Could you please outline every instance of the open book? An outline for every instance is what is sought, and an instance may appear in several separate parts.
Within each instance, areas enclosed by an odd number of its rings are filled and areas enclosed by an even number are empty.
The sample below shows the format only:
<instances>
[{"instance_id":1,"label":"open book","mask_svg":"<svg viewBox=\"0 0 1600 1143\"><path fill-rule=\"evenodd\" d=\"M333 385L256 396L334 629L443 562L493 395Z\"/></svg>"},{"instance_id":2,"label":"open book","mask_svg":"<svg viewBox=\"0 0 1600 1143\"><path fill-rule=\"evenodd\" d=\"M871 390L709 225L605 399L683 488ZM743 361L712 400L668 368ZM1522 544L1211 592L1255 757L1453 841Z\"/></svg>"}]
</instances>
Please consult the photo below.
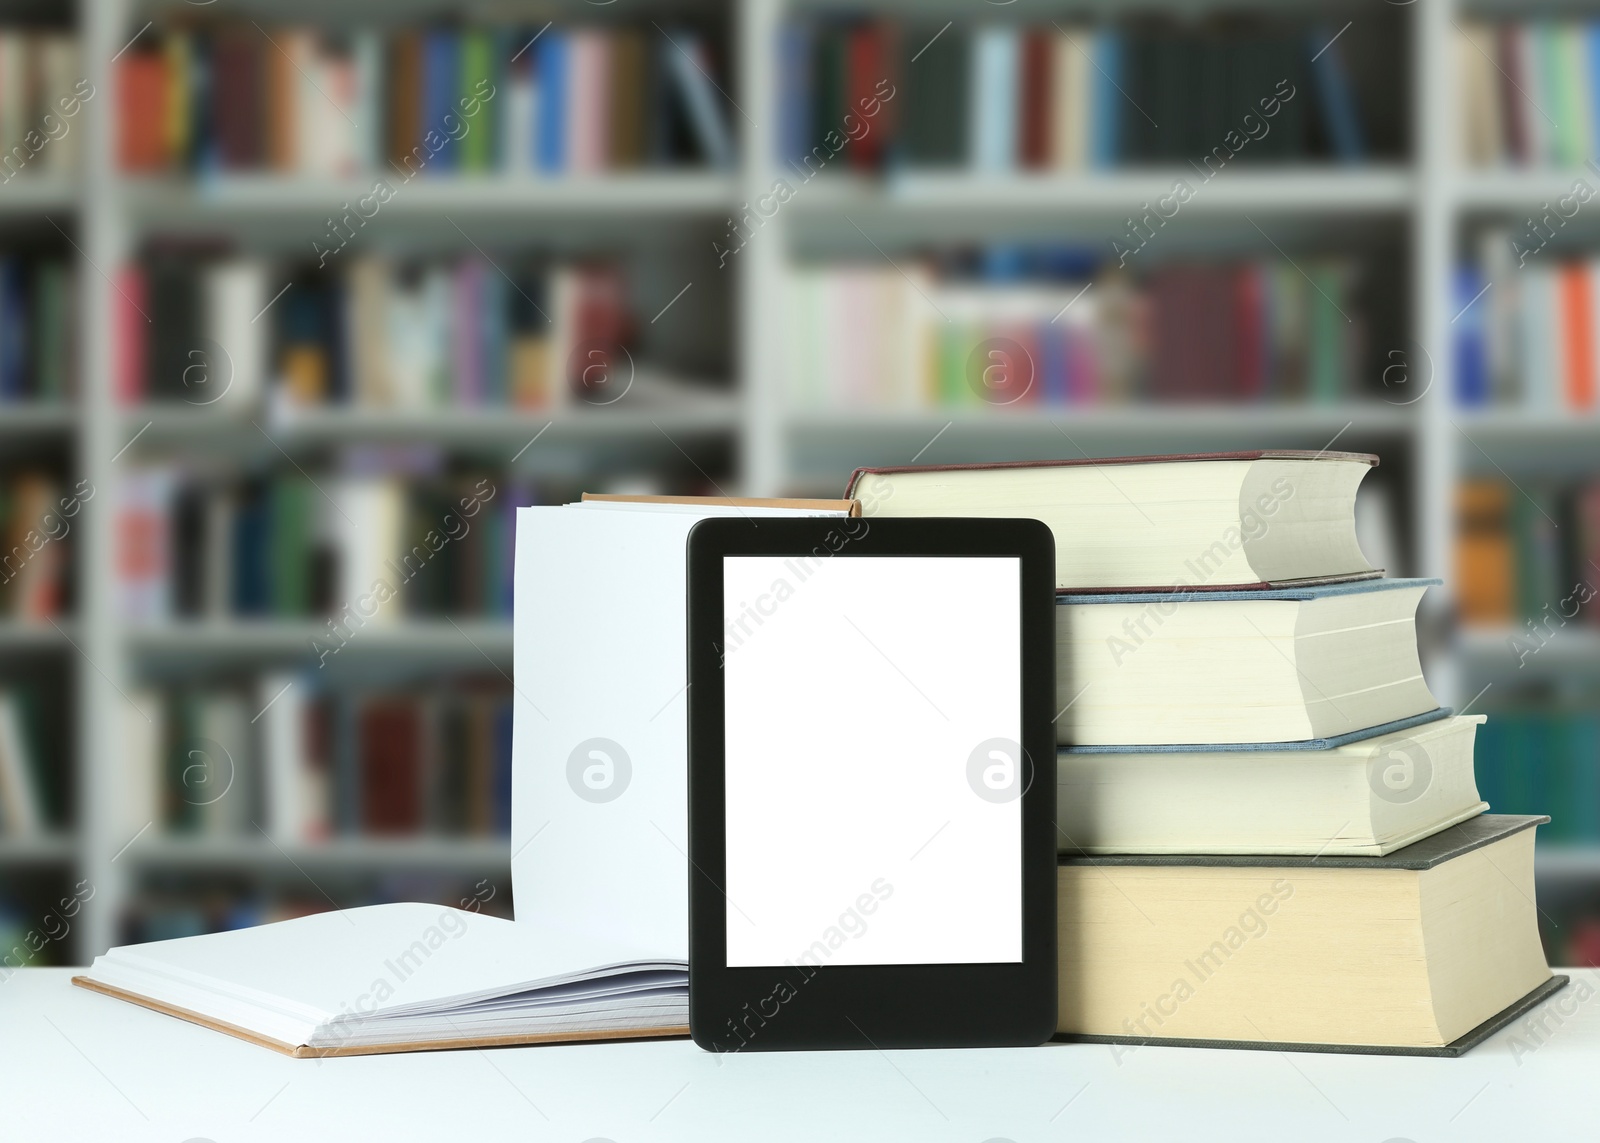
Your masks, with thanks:
<instances>
[{"instance_id":1,"label":"open book","mask_svg":"<svg viewBox=\"0 0 1600 1143\"><path fill-rule=\"evenodd\" d=\"M342 910L230 932L113 948L73 982L298 1056L687 1034L687 890L685 544L692 525L709 516L848 515L849 501L708 501L602 501L518 510L515 588L512 874L516 922L436 905L403 903Z\"/></svg>"},{"instance_id":2,"label":"open book","mask_svg":"<svg viewBox=\"0 0 1600 1143\"><path fill-rule=\"evenodd\" d=\"M77 983L301 1057L534 1042L685 1034L687 1021L687 961L655 959L642 950L622 960L613 940L600 941L467 911L422 903L395 903L317 914L253 928L119 947L102 956Z\"/></svg>"}]
</instances>

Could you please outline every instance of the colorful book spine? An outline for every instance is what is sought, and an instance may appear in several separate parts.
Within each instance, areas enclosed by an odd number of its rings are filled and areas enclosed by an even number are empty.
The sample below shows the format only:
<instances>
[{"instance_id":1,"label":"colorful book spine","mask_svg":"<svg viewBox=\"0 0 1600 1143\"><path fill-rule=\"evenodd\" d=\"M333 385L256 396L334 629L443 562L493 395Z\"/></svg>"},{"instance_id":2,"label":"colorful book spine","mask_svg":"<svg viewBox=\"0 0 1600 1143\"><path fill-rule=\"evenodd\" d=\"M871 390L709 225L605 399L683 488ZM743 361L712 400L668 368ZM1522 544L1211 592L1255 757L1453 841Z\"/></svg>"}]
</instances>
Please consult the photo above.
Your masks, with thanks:
<instances>
[{"instance_id":1,"label":"colorful book spine","mask_svg":"<svg viewBox=\"0 0 1600 1143\"><path fill-rule=\"evenodd\" d=\"M535 70L538 85L536 153L539 169L549 173L561 172L566 168L568 157L568 115L567 96L569 85L569 39L566 33L553 28L546 31L538 40Z\"/></svg>"}]
</instances>

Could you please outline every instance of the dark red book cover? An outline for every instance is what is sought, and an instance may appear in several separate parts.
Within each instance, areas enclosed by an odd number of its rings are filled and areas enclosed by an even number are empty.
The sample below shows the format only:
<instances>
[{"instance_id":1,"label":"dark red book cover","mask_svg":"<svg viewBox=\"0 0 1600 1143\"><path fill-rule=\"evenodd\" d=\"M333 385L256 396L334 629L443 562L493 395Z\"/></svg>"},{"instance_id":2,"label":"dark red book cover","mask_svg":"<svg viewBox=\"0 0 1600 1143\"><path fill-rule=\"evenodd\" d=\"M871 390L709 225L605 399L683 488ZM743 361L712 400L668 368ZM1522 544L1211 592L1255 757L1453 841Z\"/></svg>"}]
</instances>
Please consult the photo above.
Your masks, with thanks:
<instances>
[{"instance_id":1,"label":"dark red book cover","mask_svg":"<svg viewBox=\"0 0 1600 1143\"><path fill-rule=\"evenodd\" d=\"M148 311L147 280L143 267L136 262L127 262L117 272L117 295L112 301L114 316L114 359L116 397L122 405L131 406L144 400L147 395L146 365L148 358L147 328L149 324L145 315Z\"/></svg>"},{"instance_id":2,"label":"dark red book cover","mask_svg":"<svg viewBox=\"0 0 1600 1143\"><path fill-rule=\"evenodd\" d=\"M877 86L885 76L886 51L883 27L876 23L867 23L852 29L847 39L844 88L846 95L843 131L852 141L846 146L850 165L858 169L875 169L881 165L886 139L875 117L869 117L864 113L876 97Z\"/></svg>"},{"instance_id":3,"label":"dark red book cover","mask_svg":"<svg viewBox=\"0 0 1600 1143\"><path fill-rule=\"evenodd\" d=\"M260 165L264 126L262 113L263 77L260 61L260 49L266 43L261 36L230 29L220 32L215 41L213 57L214 113L219 155L223 168L230 170L246 170Z\"/></svg>"},{"instance_id":4,"label":"dark red book cover","mask_svg":"<svg viewBox=\"0 0 1600 1143\"><path fill-rule=\"evenodd\" d=\"M1212 267L1207 272L1208 287L1205 294L1207 309L1207 326L1210 342L1204 360L1207 370L1206 383L1202 395L1211 400L1235 400L1239 397L1241 361L1237 294L1235 286L1239 270L1234 267Z\"/></svg>"},{"instance_id":5,"label":"dark red book cover","mask_svg":"<svg viewBox=\"0 0 1600 1143\"><path fill-rule=\"evenodd\" d=\"M1150 395L1158 400L1179 401L1192 398L1198 386L1196 323L1193 312L1197 295L1194 279L1199 270L1193 266L1171 265L1159 270L1152 276L1150 290L1151 328Z\"/></svg>"},{"instance_id":6,"label":"dark red book cover","mask_svg":"<svg viewBox=\"0 0 1600 1143\"><path fill-rule=\"evenodd\" d=\"M422 730L420 714L415 703L405 699L379 699L368 702L359 713L359 741L362 823L364 831L376 834L412 833L420 829L422 821Z\"/></svg>"},{"instance_id":7,"label":"dark red book cover","mask_svg":"<svg viewBox=\"0 0 1600 1143\"><path fill-rule=\"evenodd\" d=\"M1237 380L1239 395L1247 399L1257 399L1264 395L1268 383L1265 347L1265 319L1262 274L1261 267L1247 263L1235 270L1235 335L1238 358Z\"/></svg>"},{"instance_id":8,"label":"dark red book cover","mask_svg":"<svg viewBox=\"0 0 1600 1143\"><path fill-rule=\"evenodd\" d=\"M1053 102L1051 95L1051 62L1053 57L1051 36L1045 31L1033 28L1024 35L1022 47L1022 71L1020 95L1018 152L1022 167L1042 170L1049 164L1050 112Z\"/></svg>"}]
</instances>

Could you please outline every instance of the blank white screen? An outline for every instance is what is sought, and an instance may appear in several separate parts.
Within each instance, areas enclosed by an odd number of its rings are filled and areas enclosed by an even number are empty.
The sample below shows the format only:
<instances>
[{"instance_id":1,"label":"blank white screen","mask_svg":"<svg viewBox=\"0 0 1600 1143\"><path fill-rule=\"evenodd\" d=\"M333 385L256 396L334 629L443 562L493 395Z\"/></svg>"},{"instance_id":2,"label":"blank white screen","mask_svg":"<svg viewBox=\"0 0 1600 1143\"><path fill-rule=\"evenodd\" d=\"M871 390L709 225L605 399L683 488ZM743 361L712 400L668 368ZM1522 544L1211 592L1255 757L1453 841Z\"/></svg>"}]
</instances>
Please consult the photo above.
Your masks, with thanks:
<instances>
[{"instance_id":1,"label":"blank white screen","mask_svg":"<svg viewBox=\"0 0 1600 1143\"><path fill-rule=\"evenodd\" d=\"M743 966L1020 962L1022 958L1020 751L1020 561L1013 557L724 557L727 964Z\"/></svg>"}]
</instances>

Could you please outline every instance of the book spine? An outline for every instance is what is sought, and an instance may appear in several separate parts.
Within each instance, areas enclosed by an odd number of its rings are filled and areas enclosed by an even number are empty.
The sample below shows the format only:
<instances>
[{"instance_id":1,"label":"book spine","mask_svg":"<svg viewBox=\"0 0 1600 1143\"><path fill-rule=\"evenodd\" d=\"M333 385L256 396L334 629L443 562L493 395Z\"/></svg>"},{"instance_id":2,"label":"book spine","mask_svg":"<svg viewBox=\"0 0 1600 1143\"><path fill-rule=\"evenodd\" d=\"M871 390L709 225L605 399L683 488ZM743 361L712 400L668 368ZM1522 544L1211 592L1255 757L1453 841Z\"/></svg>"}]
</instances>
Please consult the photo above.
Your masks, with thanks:
<instances>
[{"instance_id":1,"label":"book spine","mask_svg":"<svg viewBox=\"0 0 1600 1143\"><path fill-rule=\"evenodd\" d=\"M564 32L551 28L542 35L536 44L537 110L538 114L536 148L539 169L546 174L562 173L567 167L568 143L567 137L568 39Z\"/></svg>"}]
</instances>

